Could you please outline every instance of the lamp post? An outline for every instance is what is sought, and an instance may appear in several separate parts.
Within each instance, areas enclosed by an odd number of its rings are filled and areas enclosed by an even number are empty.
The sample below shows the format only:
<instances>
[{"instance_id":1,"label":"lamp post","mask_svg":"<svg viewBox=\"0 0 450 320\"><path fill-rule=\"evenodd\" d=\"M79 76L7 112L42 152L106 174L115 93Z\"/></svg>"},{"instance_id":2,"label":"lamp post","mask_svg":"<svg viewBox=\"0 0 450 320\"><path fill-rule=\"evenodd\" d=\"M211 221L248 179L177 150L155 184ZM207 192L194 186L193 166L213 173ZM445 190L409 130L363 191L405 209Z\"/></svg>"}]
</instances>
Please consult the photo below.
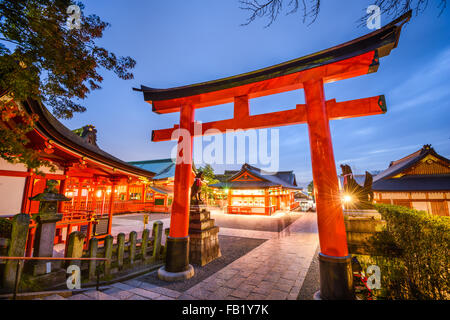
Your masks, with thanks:
<instances>
[{"instance_id":1,"label":"lamp post","mask_svg":"<svg viewBox=\"0 0 450 320\"><path fill-rule=\"evenodd\" d=\"M58 193L56 187L58 182L54 180L48 180L46 189L41 193L29 198L31 201L40 201L39 211L35 218L37 223L35 236L33 256L36 257L52 257L53 255L54 242L56 227L56 223L62 219L63 214L57 212L58 206L58 202L63 201L70 201L71 199L66 197L63 195ZM34 275L39 275L47 273L51 271L51 264L43 261L37 261L33 266L32 271Z\"/></svg>"}]
</instances>

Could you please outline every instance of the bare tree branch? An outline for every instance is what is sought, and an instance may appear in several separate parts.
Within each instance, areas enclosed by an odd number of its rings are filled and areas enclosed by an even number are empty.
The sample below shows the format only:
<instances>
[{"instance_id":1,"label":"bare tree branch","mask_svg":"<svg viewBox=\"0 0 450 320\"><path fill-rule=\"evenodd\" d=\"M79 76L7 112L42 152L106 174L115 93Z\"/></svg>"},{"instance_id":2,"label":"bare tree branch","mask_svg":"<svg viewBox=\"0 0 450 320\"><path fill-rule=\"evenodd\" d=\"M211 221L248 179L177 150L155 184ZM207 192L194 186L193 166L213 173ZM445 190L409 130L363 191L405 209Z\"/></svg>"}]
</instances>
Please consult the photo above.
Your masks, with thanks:
<instances>
[{"instance_id":1,"label":"bare tree branch","mask_svg":"<svg viewBox=\"0 0 450 320\"><path fill-rule=\"evenodd\" d=\"M278 17L282 13L284 8L288 9L286 15L296 13L301 5L301 9L303 18L303 23L311 24L315 22L319 14L321 5L321 0L300 0L285 0L240 0L241 9L249 11L250 15L247 20L243 25L248 25L258 18L267 18L269 22L264 27L269 27ZM428 6L430 0L374 0L376 5L380 7L381 13L390 16L398 16L412 9L416 16L424 12ZM445 11L447 4L447 0L440 0L437 6L440 10L439 16ZM365 14L359 21L360 25L365 25L369 14Z\"/></svg>"}]
</instances>

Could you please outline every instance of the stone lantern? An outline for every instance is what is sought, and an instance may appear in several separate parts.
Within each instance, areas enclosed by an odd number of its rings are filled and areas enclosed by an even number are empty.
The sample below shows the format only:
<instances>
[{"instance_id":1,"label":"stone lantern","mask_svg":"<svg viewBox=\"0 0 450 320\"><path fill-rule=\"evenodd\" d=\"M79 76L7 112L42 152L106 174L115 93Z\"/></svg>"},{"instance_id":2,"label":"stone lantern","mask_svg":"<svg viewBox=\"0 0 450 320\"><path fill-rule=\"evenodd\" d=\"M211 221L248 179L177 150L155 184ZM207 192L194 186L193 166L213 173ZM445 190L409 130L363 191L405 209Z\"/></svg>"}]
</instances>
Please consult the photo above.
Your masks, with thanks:
<instances>
[{"instance_id":1,"label":"stone lantern","mask_svg":"<svg viewBox=\"0 0 450 320\"><path fill-rule=\"evenodd\" d=\"M62 219L63 214L57 213L58 203L60 201L68 201L72 200L59 193L56 188L58 182L54 180L48 180L46 189L41 193L29 198L31 201L40 201L39 211L35 219L37 223L35 236L33 256L36 257L52 257L53 255L54 242L56 227L56 223ZM38 275L48 273L51 271L51 263L44 261L37 261L33 265L33 274Z\"/></svg>"}]
</instances>

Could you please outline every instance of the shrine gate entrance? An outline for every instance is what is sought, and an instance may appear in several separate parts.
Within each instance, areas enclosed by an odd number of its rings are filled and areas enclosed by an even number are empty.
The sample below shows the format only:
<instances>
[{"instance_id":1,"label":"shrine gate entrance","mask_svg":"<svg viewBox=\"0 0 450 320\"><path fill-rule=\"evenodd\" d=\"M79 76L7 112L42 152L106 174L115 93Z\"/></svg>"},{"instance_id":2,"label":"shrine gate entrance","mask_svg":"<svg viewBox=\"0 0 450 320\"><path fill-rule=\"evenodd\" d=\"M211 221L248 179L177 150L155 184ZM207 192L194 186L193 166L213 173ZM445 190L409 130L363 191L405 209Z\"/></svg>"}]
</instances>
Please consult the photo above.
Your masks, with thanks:
<instances>
[{"instance_id":1,"label":"shrine gate entrance","mask_svg":"<svg viewBox=\"0 0 450 320\"><path fill-rule=\"evenodd\" d=\"M381 114L387 112L384 95L342 102L331 100L325 101L324 84L376 72L379 65L379 59L390 54L391 50L397 46L403 24L409 20L411 13L409 12L382 28L364 36L351 41L320 52L256 71L227 78L196 84L168 89L155 89L143 86L137 90L143 92L145 101L152 104L153 111L159 114L180 112L180 123L173 128L153 131L151 141L167 141L172 139L172 133L179 128L187 130L190 134L189 148L181 148L182 137L179 138L174 187L174 197L168 241L165 271L182 275L189 269L189 216L193 136L202 135L209 129L215 129L225 133L226 129L256 129L306 123L308 124L320 244L320 295L322 299L353 299L351 260L348 250L341 202L329 124L330 120ZM251 116L249 112L249 99L298 89L304 90L306 104L297 105L295 109ZM195 109L223 104L234 102L234 118L225 120L203 123L201 133L194 132L194 115ZM180 161L181 157L190 161Z\"/></svg>"}]
</instances>

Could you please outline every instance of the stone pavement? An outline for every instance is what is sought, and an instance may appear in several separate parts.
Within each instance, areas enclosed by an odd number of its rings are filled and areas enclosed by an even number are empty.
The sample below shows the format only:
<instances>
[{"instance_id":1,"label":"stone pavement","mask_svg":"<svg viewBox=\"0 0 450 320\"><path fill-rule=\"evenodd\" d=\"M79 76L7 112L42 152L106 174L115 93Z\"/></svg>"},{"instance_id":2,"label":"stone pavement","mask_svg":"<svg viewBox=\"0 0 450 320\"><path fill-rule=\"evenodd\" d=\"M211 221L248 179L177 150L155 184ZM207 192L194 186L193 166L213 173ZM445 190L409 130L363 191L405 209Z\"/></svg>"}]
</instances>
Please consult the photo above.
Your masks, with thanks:
<instances>
[{"instance_id":1,"label":"stone pavement","mask_svg":"<svg viewBox=\"0 0 450 320\"><path fill-rule=\"evenodd\" d=\"M286 300L296 300L318 245L318 240L316 216L315 212L308 212L275 236L271 236L269 240L184 292L179 292L135 279L117 283L104 287L99 291L91 290L75 295L66 299L73 300L113 300L117 299L126 300L230 300L234 299L243 300ZM65 299L55 295L44 299Z\"/></svg>"}]
</instances>

